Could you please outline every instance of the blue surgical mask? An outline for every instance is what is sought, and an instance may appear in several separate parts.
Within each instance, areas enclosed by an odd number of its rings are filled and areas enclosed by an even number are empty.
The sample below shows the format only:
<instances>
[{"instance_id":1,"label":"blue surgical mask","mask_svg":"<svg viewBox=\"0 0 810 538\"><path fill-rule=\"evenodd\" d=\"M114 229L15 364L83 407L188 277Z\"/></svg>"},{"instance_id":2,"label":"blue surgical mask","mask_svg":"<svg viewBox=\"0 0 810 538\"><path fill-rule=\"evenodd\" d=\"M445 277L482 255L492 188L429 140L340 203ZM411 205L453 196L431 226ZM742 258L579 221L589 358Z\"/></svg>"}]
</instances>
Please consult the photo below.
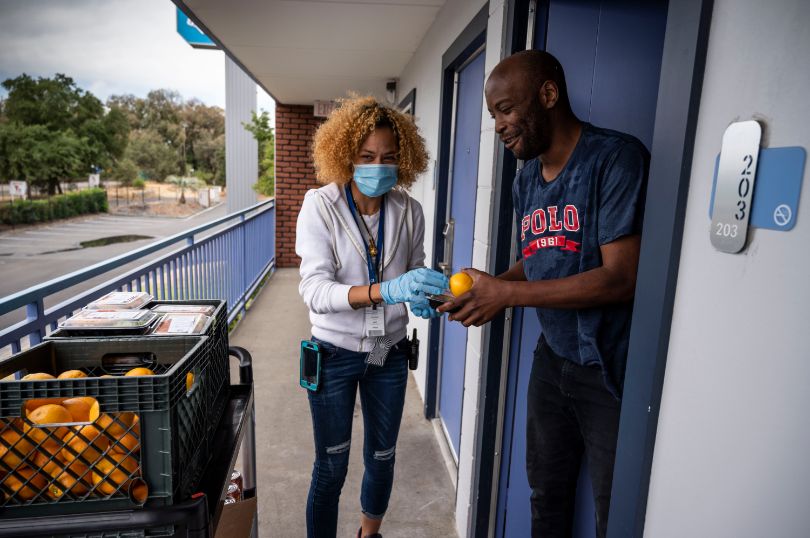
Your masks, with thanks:
<instances>
[{"instance_id":1,"label":"blue surgical mask","mask_svg":"<svg viewBox=\"0 0 810 538\"><path fill-rule=\"evenodd\" d=\"M382 164L367 164L363 165L357 164L354 167L354 174L353 179L361 193L369 197L378 197L388 192L396 185L398 177L398 165Z\"/></svg>"}]
</instances>

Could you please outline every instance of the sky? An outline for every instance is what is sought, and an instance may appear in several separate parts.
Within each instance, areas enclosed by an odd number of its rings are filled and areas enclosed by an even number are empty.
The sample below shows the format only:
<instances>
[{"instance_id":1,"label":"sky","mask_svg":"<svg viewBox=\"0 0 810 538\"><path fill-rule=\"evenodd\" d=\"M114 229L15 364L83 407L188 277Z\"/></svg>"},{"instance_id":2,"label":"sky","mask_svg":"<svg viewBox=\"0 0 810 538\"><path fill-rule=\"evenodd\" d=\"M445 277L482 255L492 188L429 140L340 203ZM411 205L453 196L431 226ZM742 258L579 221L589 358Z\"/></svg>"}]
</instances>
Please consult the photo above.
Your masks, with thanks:
<instances>
[{"instance_id":1,"label":"sky","mask_svg":"<svg viewBox=\"0 0 810 538\"><path fill-rule=\"evenodd\" d=\"M37 77L50 77L59 72L73 78L81 89L90 91L104 102L110 95L132 94L143 98L151 89L166 88L177 90L184 99L195 97L209 105L225 107L225 55L222 51L194 49L176 32L176 6L169 0L0 0L0 81L25 73ZM274 101L258 87L257 106L274 116ZM0 87L0 96L5 96L5 90Z\"/></svg>"}]
</instances>

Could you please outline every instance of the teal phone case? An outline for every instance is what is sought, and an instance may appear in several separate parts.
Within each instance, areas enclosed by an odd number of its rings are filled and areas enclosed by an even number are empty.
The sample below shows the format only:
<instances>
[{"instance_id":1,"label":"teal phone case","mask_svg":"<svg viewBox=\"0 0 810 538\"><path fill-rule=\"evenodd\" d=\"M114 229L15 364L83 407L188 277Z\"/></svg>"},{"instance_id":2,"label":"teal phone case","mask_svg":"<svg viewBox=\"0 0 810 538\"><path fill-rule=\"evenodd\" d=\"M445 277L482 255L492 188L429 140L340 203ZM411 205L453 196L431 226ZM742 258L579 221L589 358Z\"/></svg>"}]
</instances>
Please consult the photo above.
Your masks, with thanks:
<instances>
[{"instance_id":1,"label":"teal phone case","mask_svg":"<svg viewBox=\"0 0 810 538\"><path fill-rule=\"evenodd\" d=\"M317 391L320 383L321 357L320 346L315 342L306 340L301 341L299 365L299 385L311 391ZM316 362L314 375L305 375L306 365L306 360L311 357L306 356L311 353L314 353Z\"/></svg>"}]
</instances>

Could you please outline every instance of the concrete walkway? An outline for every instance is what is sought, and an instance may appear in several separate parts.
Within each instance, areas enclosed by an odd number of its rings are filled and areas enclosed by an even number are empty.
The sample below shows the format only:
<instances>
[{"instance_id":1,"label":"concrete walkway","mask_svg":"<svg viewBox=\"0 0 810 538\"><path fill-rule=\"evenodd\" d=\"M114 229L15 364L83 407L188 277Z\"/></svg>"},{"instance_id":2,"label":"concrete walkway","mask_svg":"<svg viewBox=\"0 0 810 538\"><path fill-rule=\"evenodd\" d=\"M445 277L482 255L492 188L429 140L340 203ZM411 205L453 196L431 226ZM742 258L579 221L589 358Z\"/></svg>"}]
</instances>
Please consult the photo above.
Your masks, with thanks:
<instances>
[{"instance_id":1,"label":"concrete walkway","mask_svg":"<svg viewBox=\"0 0 810 538\"><path fill-rule=\"evenodd\" d=\"M305 509L314 455L311 419L305 390L298 386L298 351L300 340L309 338L311 329L306 309L298 293L299 276L296 269L281 269L274 274L231 337L231 344L247 348L254 358L257 440L257 480L260 532L261 538L305 536ZM409 382L404 415L397 450L396 475L390 506L382 530L385 538L435 538L456 536L453 511L455 493L443 461L432 425L423 417L421 400L412 378ZM359 491L363 472L362 455L362 419L358 397L356 405L350 466L341 498L338 538L354 538L359 524Z\"/></svg>"}]
</instances>

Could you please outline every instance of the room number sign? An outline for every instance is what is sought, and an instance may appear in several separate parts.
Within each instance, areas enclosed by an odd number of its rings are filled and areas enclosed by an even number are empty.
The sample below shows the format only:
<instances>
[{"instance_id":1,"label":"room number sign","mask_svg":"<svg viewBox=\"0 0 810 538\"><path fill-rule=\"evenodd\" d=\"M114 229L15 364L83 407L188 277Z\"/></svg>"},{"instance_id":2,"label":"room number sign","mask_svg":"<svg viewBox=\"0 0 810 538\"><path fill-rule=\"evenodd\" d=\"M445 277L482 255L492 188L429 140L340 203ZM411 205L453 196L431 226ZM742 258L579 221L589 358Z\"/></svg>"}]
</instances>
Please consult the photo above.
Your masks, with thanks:
<instances>
[{"instance_id":1,"label":"room number sign","mask_svg":"<svg viewBox=\"0 0 810 538\"><path fill-rule=\"evenodd\" d=\"M716 188L710 234L711 242L714 247L722 252L733 253L739 252L745 247L752 202L761 137L761 125L756 121L752 120L732 123L726 130L723 136L718 168Z\"/></svg>"}]
</instances>

